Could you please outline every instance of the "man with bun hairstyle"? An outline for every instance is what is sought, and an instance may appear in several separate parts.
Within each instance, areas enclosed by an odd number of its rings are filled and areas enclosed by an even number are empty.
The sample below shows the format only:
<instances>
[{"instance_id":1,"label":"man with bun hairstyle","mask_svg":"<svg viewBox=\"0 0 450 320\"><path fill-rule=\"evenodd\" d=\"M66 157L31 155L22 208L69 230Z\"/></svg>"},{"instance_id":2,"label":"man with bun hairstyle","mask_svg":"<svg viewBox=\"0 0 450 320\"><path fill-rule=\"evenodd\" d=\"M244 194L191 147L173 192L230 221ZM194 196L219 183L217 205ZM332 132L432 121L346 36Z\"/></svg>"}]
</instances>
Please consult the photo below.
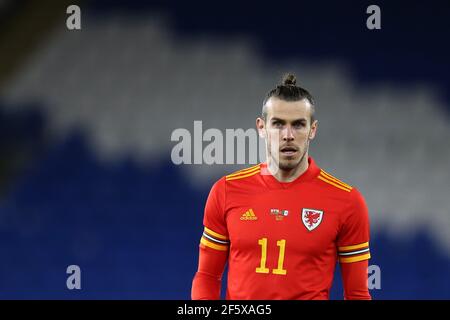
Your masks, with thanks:
<instances>
[{"instance_id":1,"label":"man with bun hairstyle","mask_svg":"<svg viewBox=\"0 0 450 320\"><path fill-rule=\"evenodd\" d=\"M315 137L319 124L315 116L315 102L310 93L296 84L295 75L287 74L280 85L268 92L263 104L261 116L255 120L259 134L266 140L266 161L255 166L224 176L213 185L206 203L204 214L204 231L200 241L198 270L193 280L191 293L192 299L220 299L221 283L224 267L228 262L228 277L226 298L236 300L250 299L255 300L280 299L328 299L336 265L340 263L345 299L371 299L368 289L367 273L369 253L369 220L368 211L364 198L358 190L320 168L309 154L309 144Z\"/></svg>"}]
</instances>

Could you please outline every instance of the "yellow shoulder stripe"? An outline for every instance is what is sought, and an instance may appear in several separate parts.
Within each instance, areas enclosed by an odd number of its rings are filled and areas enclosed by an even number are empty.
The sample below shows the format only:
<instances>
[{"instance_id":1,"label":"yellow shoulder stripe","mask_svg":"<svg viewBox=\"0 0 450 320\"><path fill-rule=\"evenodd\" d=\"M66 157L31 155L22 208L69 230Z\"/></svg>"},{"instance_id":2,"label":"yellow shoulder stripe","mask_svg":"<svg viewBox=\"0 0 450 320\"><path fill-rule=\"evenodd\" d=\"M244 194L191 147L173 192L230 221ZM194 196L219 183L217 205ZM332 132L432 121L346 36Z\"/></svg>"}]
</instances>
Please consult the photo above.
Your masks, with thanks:
<instances>
[{"instance_id":1,"label":"yellow shoulder stripe","mask_svg":"<svg viewBox=\"0 0 450 320\"><path fill-rule=\"evenodd\" d=\"M327 183L347 192L350 192L351 190L351 188L347 188L332 181L328 179L321 175L319 175L318 178L319 179Z\"/></svg>"},{"instance_id":2,"label":"yellow shoulder stripe","mask_svg":"<svg viewBox=\"0 0 450 320\"><path fill-rule=\"evenodd\" d=\"M237 176L243 174L249 173L260 169L260 165L258 163L258 165L248 168L237 171L231 174L227 175L227 177L232 177Z\"/></svg>"},{"instance_id":3,"label":"yellow shoulder stripe","mask_svg":"<svg viewBox=\"0 0 450 320\"><path fill-rule=\"evenodd\" d=\"M252 176L259 173L260 171L260 170L258 167L257 170L249 173L235 176L226 176L226 181L235 180L244 178Z\"/></svg>"},{"instance_id":4,"label":"yellow shoulder stripe","mask_svg":"<svg viewBox=\"0 0 450 320\"><path fill-rule=\"evenodd\" d=\"M353 187L347 184L335 177L328 173L323 170L321 170L321 174L326 178L333 181L334 182L343 186L344 187L352 189L351 188Z\"/></svg>"},{"instance_id":5,"label":"yellow shoulder stripe","mask_svg":"<svg viewBox=\"0 0 450 320\"><path fill-rule=\"evenodd\" d=\"M370 259L371 258L370 253L368 253L366 254L354 257L344 258L339 258L339 262L342 263L349 263L361 261Z\"/></svg>"},{"instance_id":6,"label":"yellow shoulder stripe","mask_svg":"<svg viewBox=\"0 0 450 320\"><path fill-rule=\"evenodd\" d=\"M222 240L228 240L228 238L227 237L215 232L212 230L206 227L204 227L204 230L210 235Z\"/></svg>"},{"instance_id":7,"label":"yellow shoulder stripe","mask_svg":"<svg viewBox=\"0 0 450 320\"><path fill-rule=\"evenodd\" d=\"M200 241L201 243L202 244L213 249L215 249L221 251L226 251L228 250L228 246L223 245L219 245L211 242L202 237Z\"/></svg>"}]
</instances>

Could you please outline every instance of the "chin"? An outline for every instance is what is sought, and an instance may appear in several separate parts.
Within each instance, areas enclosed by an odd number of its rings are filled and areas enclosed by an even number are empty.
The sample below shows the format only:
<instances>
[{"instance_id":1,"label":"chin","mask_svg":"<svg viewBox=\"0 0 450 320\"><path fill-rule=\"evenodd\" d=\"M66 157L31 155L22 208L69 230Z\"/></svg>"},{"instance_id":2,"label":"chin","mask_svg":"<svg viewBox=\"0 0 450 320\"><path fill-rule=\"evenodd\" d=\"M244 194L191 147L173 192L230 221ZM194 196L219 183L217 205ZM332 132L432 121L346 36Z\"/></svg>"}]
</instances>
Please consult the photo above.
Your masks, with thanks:
<instances>
[{"instance_id":1,"label":"chin","mask_svg":"<svg viewBox=\"0 0 450 320\"><path fill-rule=\"evenodd\" d=\"M299 159L293 159L291 160L281 160L279 163L279 168L282 170L291 170L295 168L300 164Z\"/></svg>"}]
</instances>

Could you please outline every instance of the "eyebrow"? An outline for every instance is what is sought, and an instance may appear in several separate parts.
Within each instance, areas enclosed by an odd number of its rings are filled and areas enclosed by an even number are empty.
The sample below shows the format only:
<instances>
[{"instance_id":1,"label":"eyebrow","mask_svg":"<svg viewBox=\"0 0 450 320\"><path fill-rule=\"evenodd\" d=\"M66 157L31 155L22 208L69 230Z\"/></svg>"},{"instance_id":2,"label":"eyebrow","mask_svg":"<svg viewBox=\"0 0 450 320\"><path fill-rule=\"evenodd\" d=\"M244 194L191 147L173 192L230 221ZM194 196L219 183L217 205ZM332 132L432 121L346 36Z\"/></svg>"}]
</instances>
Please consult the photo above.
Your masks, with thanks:
<instances>
[{"instance_id":1,"label":"eyebrow","mask_svg":"<svg viewBox=\"0 0 450 320\"><path fill-rule=\"evenodd\" d=\"M300 118L298 119L292 120L291 123L300 122L307 122L307 119L305 118ZM278 118L275 117L271 119L271 123L273 121L278 121L284 123L286 123L286 120L285 120Z\"/></svg>"}]
</instances>

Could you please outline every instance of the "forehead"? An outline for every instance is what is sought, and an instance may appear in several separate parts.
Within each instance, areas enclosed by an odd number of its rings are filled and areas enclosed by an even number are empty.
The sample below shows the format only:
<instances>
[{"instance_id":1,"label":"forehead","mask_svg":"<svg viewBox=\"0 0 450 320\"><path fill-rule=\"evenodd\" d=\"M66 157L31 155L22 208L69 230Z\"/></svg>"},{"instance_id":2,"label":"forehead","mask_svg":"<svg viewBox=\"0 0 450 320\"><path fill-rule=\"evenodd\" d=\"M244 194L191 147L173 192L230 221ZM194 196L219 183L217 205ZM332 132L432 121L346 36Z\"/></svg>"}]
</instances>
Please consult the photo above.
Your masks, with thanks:
<instances>
[{"instance_id":1,"label":"forehead","mask_svg":"<svg viewBox=\"0 0 450 320\"><path fill-rule=\"evenodd\" d=\"M308 119L310 118L311 110L311 106L309 102L305 99L298 101L285 101L277 98L271 97L266 103L267 119L276 118L287 120L291 120L303 118Z\"/></svg>"}]
</instances>

